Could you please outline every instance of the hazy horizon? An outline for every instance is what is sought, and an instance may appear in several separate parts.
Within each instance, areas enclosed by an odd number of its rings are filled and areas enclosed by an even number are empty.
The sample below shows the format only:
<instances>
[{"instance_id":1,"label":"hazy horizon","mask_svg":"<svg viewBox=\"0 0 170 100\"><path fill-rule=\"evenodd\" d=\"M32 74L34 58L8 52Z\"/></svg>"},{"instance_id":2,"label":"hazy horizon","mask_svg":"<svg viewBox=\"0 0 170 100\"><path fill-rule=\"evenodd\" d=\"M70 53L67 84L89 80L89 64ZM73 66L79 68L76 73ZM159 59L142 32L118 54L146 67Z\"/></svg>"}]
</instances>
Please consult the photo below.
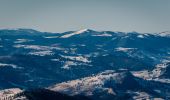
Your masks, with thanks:
<instances>
[{"instance_id":1,"label":"hazy horizon","mask_svg":"<svg viewBox=\"0 0 170 100\"><path fill-rule=\"evenodd\" d=\"M166 0L162 1L163 0L141 0L143 1L137 0L107 0L73 0L69 1L65 0L28 0L0 0L0 14L1 12L0 21L0 29L4 29L11 28L9 29L17 28L21 28L34 29L39 31L52 32L59 32L74 31L84 29L92 29L98 31L113 31L130 32L134 31L142 33L154 33L166 31L170 31L169 26L170 28L170 19L169 21L170 13L170 1Z\"/></svg>"}]
</instances>

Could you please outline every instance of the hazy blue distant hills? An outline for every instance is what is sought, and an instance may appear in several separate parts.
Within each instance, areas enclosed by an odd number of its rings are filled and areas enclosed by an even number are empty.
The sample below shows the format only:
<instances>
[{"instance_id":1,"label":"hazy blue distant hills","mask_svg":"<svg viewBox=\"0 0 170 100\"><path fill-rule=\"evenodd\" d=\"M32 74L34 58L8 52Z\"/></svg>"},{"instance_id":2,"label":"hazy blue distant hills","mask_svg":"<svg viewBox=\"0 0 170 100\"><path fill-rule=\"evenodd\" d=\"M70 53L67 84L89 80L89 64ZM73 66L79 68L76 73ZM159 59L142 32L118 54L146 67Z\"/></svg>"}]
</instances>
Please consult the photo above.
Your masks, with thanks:
<instances>
[{"instance_id":1,"label":"hazy blue distant hills","mask_svg":"<svg viewBox=\"0 0 170 100\"><path fill-rule=\"evenodd\" d=\"M136 100L136 99L141 98L147 99L160 98L164 99L170 97L170 79L169 77L170 73L169 69L170 57L170 32L152 33L124 32L101 31L97 31L89 29L85 29L77 31L71 31L60 33L41 32L30 29L5 29L0 31L0 89L15 88L25 89L26 90L38 88L46 88L58 92L73 96L80 95L96 100L98 99L105 100L113 99L118 100L122 98L128 98Z\"/></svg>"}]
</instances>

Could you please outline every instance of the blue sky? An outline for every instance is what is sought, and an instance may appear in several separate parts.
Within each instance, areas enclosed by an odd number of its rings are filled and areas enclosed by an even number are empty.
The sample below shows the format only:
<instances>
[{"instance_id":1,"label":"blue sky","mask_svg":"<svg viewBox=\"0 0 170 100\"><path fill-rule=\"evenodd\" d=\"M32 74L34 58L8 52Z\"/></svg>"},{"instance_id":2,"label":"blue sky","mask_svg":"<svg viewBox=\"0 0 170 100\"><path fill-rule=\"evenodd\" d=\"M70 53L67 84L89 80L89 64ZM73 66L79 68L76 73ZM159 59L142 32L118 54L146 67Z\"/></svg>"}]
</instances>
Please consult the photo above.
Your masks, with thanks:
<instances>
[{"instance_id":1,"label":"blue sky","mask_svg":"<svg viewBox=\"0 0 170 100\"><path fill-rule=\"evenodd\" d=\"M9 28L30 28L42 31L55 32L61 32L73 30L78 30L88 28L101 31L101 30L120 31L127 32L131 31L144 32L155 32L170 31L170 0L0 0L0 29Z\"/></svg>"}]
</instances>

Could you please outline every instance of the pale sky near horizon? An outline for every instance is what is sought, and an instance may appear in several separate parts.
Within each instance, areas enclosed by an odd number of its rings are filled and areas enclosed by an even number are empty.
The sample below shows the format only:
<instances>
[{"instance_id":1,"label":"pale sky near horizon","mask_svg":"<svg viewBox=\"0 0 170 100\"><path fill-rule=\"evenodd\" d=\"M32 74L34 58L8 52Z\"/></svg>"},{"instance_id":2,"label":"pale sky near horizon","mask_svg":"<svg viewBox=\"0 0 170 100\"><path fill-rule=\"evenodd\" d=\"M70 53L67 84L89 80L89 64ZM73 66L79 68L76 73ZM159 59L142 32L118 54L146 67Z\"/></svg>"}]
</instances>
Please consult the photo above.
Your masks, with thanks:
<instances>
[{"instance_id":1,"label":"pale sky near horizon","mask_svg":"<svg viewBox=\"0 0 170 100\"><path fill-rule=\"evenodd\" d=\"M87 28L102 31L100 30L117 31L128 32L132 31L143 32L155 32L170 31L170 0L0 0L0 29L13 28L28 28L35 29L40 31L55 32L60 32L78 30Z\"/></svg>"}]
</instances>

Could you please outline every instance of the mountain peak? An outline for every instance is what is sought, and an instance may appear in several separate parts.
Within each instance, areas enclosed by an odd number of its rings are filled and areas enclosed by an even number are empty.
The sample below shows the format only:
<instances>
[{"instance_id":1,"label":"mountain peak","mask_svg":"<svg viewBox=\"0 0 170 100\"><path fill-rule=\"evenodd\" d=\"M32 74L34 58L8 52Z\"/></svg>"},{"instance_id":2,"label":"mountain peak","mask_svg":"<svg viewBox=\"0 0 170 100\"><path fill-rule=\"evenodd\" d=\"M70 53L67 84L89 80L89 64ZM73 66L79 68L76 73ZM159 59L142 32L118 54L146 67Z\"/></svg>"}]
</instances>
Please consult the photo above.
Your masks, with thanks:
<instances>
[{"instance_id":1,"label":"mountain peak","mask_svg":"<svg viewBox=\"0 0 170 100\"><path fill-rule=\"evenodd\" d=\"M80 34L88 32L96 32L94 30L88 29L81 29L83 30L76 31L72 33L61 36L61 38L66 38L71 37L71 36Z\"/></svg>"},{"instance_id":2,"label":"mountain peak","mask_svg":"<svg viewBox=\"0 0 170 100\"><path fill-rule=\"evenodd\" d=\"M83 29L81 30L75 32L73 32L78 34L86 32L91 32L95 30L89 29Z\"/></svg>"},{"instance_id":3,"label":"mountain peak","mask_svg":"<svg viewBox=\"0 0 170 100\"><path fill-rule=\"evenodd\" d=\"M160 36L170 36L170 31L166 31L158 33Z\"/></svg>"}]
</instances>

